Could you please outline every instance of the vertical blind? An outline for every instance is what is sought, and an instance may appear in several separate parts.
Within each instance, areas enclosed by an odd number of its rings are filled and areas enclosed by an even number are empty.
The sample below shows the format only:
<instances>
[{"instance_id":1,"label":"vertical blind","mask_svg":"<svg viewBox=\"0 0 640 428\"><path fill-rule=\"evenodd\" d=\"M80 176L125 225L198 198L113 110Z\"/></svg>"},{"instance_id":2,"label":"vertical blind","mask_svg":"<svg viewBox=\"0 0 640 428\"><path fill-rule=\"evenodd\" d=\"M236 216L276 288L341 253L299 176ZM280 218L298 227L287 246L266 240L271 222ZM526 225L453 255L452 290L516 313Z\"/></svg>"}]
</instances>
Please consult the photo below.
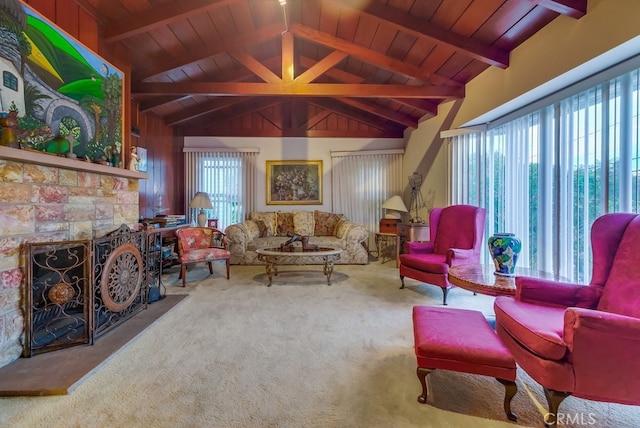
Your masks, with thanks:
<instances>
[{"instance_id":1,"label":"vertical blind","mask_svg":"<svg viewBox=\"0 0 640 428\"><path fill-rule=\"evenodd\" d=\"M237 151L186 151L185 156L186 193L187 198L185 212L189 213L188 222L192 222L196 215L195 210L188 207L191 198L199 191L205 192L209 195L214 209L206 210L208 218L218 218L218 228L223 230L229 225L243 221L247 214L255 209L254 202L256 198L256 161L258 153L257 148Z\"/></svg>"},{"instance_id":2,"label":"vertical blind","mask_svg":"<svg viewBox=\"0 0 640 428\"><path fill-rule=\"evenodd\" d=\"M640 212L639 165L640 102L639 85L639 71L636 69L559 100L521 117L484 131L452 136L448 141L451 180L449 189L451 203L470 203L486 207L488 220L485 238L497 232L513 232L522 239L524 247L517 265L556 273L575 281L589 282L591 271L590 227L596 218L608 212ZM484 252L485 262L489 262L488 252Z\"/></svg>"},{"instance_id":3,"label":"vertical blind","mask_svg":"<svg viewBox=\"0 0 640 428\"><path fill-rule=\"evenodd\" d=\"M402 194L405 182L402 177L402 168L403 150L383 151L332 152L332 203L334 212L343 214L352 221L363 224L367 227L370 232L368 246L375 249L375 234L378 230L380 219L385 215L381 206L389 197Z\"/></svg>"}]
</instances>

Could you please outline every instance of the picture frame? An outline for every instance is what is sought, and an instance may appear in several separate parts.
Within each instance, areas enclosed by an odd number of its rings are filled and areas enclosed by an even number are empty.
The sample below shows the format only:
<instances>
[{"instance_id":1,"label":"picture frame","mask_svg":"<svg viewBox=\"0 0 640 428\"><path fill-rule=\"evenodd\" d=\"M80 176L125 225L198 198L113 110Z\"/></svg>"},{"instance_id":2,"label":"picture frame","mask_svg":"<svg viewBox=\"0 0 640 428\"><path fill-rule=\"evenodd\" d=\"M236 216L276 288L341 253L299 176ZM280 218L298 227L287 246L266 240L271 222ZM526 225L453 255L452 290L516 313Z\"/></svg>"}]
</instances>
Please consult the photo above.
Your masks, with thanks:
<instances>
[{"instance_id":1,"label":"picture frame","mask_svg":"<svg viewBox=\"0 0 640 428\"><path fill-rule=\"evenodd\" d=\"M139 172L147 172L148 167L147 158L147 150L148 149L137 146L137 151L138 159L137 168Z\"/></svg>"},{"instance_id":2,"label":"picture frame","mask_svg":"<svg viewBox=\"0 0 640 428\"><path fill-rule=\"evenodd\" d=\"M104 164L112 162L122 156L123 144L122 126L124 113L124 75L121 71L36 11L20 0L21 8L16 10L0 23L0 27L7 36L0 42L3 51L17 53L6 56L7 60L0 64L0 68L4 77L0 93L0 117L6 116L12 119L15 147ZM17 52L32 52L22 58Z\"/></svg>"},{"instance_id":3,"label":"picture frame","mask_svg":"<svg viewBox=\"0 0 640 428\"><path fill-rule=\"evenodd\" d=\"M266 185L267 205L321 205L323 192L323 160L268 160L266 163Z\"/></svg>"}]
</instances>

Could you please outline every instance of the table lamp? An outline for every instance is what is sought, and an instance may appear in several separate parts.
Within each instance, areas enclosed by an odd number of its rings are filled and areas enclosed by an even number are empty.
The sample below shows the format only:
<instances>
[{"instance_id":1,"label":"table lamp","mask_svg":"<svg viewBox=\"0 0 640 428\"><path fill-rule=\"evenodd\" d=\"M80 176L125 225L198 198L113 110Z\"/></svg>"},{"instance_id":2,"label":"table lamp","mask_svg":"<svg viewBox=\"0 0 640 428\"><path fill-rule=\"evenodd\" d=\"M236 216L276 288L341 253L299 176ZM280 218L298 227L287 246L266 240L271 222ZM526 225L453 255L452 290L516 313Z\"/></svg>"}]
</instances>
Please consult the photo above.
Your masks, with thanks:
<instances>
[{"instance_id":1,"label":"table lamp","mask_svg":"<svg viewBox=\"0 0 640 428\"><path fill-rule=\"evenodd\" d=\"M381 207L386 210L385 216L380 222L380 232L385 233L396 233L397 229L397 223L399 223L403 212L409 212L402 199L399 195L394 195L383 203Z\"/></svg>"},{"instance_id":2,"label":"table lamp","mask_svg":"<svg viewBox=\"0 0 640 428\"><path fill-rule=\"evenodd\" d=\"M189 205L190 208L200 208L200 212L197 216L197 222L200 227L205 227L207 220L207 216L204 209L212 209L213 207L209 197L207 193L203 192L197 192L191 201Z\"/></svg>"}]
</instances>

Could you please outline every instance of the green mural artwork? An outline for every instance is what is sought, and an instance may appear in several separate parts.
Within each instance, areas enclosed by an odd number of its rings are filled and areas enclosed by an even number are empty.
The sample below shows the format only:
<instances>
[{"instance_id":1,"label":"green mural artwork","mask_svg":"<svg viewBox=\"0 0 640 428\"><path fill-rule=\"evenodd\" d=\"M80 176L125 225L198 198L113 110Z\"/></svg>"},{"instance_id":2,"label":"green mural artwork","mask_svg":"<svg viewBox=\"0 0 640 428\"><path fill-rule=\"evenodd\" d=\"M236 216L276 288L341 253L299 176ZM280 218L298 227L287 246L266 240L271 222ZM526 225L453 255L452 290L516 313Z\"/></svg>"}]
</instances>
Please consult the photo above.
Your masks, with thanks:
<instances>
[{"instance_id":1,"label":"green mural artwork","mask_svg":"<svg viewBox=\"0 0 640 428\"><path fill-rule=\"evenodd\" d=\"M75 40L19 0L0 0L0 67L3 82L0 88L0 145L40 151L108 164L120 163L122 148L123 80L121 72Z\"/></svg>"}]
</instances>

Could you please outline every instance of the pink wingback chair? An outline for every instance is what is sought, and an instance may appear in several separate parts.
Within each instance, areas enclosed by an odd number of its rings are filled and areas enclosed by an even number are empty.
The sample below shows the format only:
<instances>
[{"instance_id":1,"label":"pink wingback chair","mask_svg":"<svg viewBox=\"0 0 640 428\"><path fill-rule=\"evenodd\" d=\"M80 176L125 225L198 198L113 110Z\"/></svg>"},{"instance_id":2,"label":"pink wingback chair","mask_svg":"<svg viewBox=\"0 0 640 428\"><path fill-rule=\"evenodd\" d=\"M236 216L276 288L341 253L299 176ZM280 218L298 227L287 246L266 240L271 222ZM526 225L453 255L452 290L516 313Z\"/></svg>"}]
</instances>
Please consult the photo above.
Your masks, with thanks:
<instances>
[{"instance_id":1,"label":"pink wingback chair","mask_svg":"<svg viewBox=\"0 0 640 428\"><path fill-rule=\"evenodd\" d=\"M213 274L213 261L218 260L225 260L226 264L226 275L228 280L230 277L230 254L226 237L224 233L218 229L205 227L194 227L188 226L176 230L176 235L178 239L178 255L181 266L181 270L179 276L182 280L182 286L185 287L187 265L197 263L206 262L209 267L210 274Z\"/></svg>"},{"instance_id":2,"label":"pink wingback chair","mask_svg":"<svg viewBox=\"0 0 640 428\"><path fill-rule=\"evenodd\" d=\"M448 280L448 267L464 264L472 264L479 263L483 242L486 212L484 208L468 205L454 205L443 208L434 208L429 215L430 237L430 242L406 242L406 252L400 255L400 262L399 271L401 282L401 288L405 288L404 278L408 277L441 287L443 292L443 305L446 305L447 293L452 286Z\"/></svg>"},{"instance_id":3,"label":"pink wingback chair","mask_svg":"<svg viewBox=\"0 0 640 428\"><path fill-rule=\"evenodd\" d=\"M599 401L636 405L640 404L640 229L640 214L614 213L598 217L591 227L591 240L593 259L592 279L589 285L556 282L525 277L516 277L517 290L515 297L497 297L494 303L497 333L513 355L518 365L543 387L548 404L548 413L544 421L547 426L555 425L560 403L569 395Z\"/></svg>"}]
</instances>

